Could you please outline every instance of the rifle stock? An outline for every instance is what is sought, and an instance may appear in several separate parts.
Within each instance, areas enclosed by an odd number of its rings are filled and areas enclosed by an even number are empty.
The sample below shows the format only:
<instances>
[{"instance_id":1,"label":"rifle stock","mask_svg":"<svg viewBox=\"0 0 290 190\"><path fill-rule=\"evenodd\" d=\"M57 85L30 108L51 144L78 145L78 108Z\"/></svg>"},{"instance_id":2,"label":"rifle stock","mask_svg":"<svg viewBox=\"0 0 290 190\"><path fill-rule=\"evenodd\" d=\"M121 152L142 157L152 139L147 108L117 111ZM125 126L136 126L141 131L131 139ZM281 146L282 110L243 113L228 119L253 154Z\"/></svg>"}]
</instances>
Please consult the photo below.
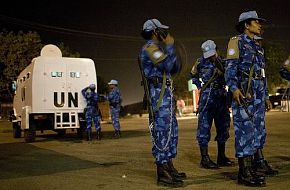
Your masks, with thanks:
<instances>
[{"instance_id":1,"label":"rifle stock","mask_svg":"<svg viewBox=\"0 0 290 190\"><path fill-rule=\"evenodd\" d=\"M146 101L148 103L147 106L148 108L149 118L154 124L154 113L151 100L149 86L147 79L145 76L143 69L143 65L142 64L139 55L138 58L138 63L142 79L142 82L144 90L143 105L145 105L144 101Z\"/></svg>"}]
</instances>

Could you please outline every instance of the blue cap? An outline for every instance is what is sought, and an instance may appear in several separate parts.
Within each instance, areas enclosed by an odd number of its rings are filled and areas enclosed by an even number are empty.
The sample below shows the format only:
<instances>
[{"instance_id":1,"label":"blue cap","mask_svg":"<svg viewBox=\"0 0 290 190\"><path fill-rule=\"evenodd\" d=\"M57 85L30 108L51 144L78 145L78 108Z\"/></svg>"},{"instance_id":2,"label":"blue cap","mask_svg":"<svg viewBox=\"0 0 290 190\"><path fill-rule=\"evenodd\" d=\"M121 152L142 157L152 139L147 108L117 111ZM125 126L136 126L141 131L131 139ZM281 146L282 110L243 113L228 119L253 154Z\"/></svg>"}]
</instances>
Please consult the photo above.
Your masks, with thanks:
<instances>
[{"instance_id":1,"label":"blue cap","mask_svg":"<svg viewBox=\"0 0 290 190\"><path fill-rule=\"evenodd\" d=\"M89 87L91 89L96 89L96 88L95 84L90 84Z\"/></svg>"},{"instance_id":2,"label":"blue cap","mask_svg":"<svg viewBox=\"0 0 290 190\"><path fill-rule=\"evenodd\" d=\"M118 81L113 79L107 84L112 85L118 85Z\"/></svg>"},{"instance_id":3,"label":"blue cap","mask_svg":"<svg viewBox=\"0 0 290 190\"><path fill-rule=\"evenodd\" d=\"M204 58L208 58L216 54L216 44L213 42L215 41L209 40L205 41L201 46L201 48L203 52L203 56Z\"/></svg>"},{"instance_id":4,"label":"blue cap","mask_svg":"<svg viewBox=\"0 0 290 190\"><path fill-rule=\"evenodd\" d=\"M169 27L165 25L161 24L161 22L159 20L155 19L150 19L146 21L143 25L143 30L149 31L153 30L157 28L161 28L168 29Z\"/></svg>"},{"instance_id":5,"label":"blue cap","mask_svg":"<svg viewBox=\"0 0 290 190\"><path fill-rule=\"evenodd\" d=\"M250 19L254 19L259 20L265 22L266 20L262 18L259 18L256 11L250 11L246 12L241 13L240 17L239 15L239 22L246 21L244 20Z\"/></svg>"}]
</instances>

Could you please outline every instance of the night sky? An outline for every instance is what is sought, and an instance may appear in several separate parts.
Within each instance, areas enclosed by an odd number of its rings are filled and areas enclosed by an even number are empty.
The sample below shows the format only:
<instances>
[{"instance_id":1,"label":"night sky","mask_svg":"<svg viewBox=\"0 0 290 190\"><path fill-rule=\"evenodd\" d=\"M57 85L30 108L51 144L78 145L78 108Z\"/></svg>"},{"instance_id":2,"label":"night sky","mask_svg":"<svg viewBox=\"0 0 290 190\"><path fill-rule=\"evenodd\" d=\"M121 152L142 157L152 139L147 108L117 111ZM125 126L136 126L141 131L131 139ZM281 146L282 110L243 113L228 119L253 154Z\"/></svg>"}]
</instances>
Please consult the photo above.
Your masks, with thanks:
<instances>
[{"instance_id":1,"label":"night sky","mask_svg":"<svg viewBox=\"0 0 290 190\"><path fill-rule=\"evenodd\" d=\"M26 1L15 1L11 0L0 6L0 28L10 30L37 31L40 35L43 43L58 44L63 41L71 50L79 52L81 56L93 59L96 64L97 73L107 81L114 79L119 80L121 92L124 100L124 105L141 101L144 92L140 84L140 74L137 62L137 56L144 42L140 35L143 23L150 18L157 18L164 24L170 26L170 32L175 38L177 46L185 48L184 55L187 60L187 64L191 64L201 55L200 44L207 39L213 39L224 54L229 37L237 34L234 27L241 12L252 10L256 10L259 16L268 20L265 26L264 40L280 43L290 52L290 0L245 0L241 1L235 0L220 0L216 1L210 0L185 0L143 1L123 0L59 1L48 0Z\"/></svg>"}]
</instances>

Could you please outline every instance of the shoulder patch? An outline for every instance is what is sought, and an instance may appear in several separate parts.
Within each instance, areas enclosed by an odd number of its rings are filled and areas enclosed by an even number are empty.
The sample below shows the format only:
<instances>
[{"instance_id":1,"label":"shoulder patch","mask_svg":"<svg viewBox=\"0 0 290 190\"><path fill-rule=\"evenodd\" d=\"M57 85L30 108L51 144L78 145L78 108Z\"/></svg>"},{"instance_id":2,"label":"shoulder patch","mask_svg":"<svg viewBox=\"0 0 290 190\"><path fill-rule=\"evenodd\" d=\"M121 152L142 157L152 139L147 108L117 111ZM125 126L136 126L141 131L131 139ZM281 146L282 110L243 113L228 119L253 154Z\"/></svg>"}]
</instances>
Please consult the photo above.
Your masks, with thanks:
<instances>
[{"instance_id":1,"label":"shoulder patch","mask_svg":"<svg viewBox=\"0 0 290 190\"><path fill-rule=\"evenodd\" d=\"M145 50L148 54L150 59L154 64L158 64L168 56L157 46L158 45L152 44L147 46L146 45Z\"/></svg>"},{"instance_id":2,"label":"shoulder patch","mask_svg":"<svg viewBox=\"0 0 290 190\"><path fill-rule=\"evenodd\" d=\"M239 57L239 48L238 46L239 40L238 36L234 36L236 37L232 37L229 42L228 44L227 55L227 59L238 59Z\"/></svg>"}]
</instances>

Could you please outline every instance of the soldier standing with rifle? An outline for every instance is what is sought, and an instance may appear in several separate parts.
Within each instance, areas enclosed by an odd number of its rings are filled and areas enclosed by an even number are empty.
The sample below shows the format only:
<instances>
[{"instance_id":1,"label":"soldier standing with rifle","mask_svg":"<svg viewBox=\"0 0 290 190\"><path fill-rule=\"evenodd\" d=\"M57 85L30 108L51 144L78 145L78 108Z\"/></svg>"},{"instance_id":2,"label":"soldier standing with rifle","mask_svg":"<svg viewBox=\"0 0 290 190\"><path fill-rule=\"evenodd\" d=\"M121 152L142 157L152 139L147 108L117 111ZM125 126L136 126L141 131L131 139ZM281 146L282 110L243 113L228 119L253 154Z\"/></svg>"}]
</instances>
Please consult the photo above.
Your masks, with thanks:
<instances>
[{"instance_id":1,"label":"soldier standing with rifle","mask_svg":"<svg viewBox=\"0 0 290 190\"><path fill-rule=\"evenodd\" d=\"M270 105L269 97L267 93L267 84L265 76L265 61L264 52L261 46L254 40L254 35L260 35L262 30L262 24L265 20L258 17L256 11L248 11L241 14L236 28L240 35L231 38L228 45L225 77L227 85L233 94L233 100L232 104L233 114L233 121L235 133L235 142L236 156L238 159L239 164L238 183L250 186L260 186L265 185L265 179L264 175L258 175L257 171L271 176L279 174L277 170L273 170L264 158L262 151L266 139L265 118L265 111Z\"/></svg>"},{"instance_id":2,"label":"soldier standing with rifle","mask_svg":"<svg viewBox=\"0 0 290 190\"><path fill-rule=\"evenodd\" d=\"M178 130L178 126L174 110L174 101L171 75L180 71L180 65L177 61L174 45L174 39L168 32L168 26L163 25L156 19L150 19L144 23L141 35L146 41L145 45L142 48L139 57L139 66L141 71L144 88L147 100L149 103L149 116L150 130L153 144L152 153L156 161L157 169L157 181L158 185L161 185L175 187L179 187L183 185L183 181L186 177L185 173L178 172L173 165L172 159L176 157L177 152ZM164 48L160 46L164 44Z\"/></svg>"},{"instance_id":3,"label":"soldier standing with rifle","mask_svg":"<svg viewBox=\"0 0 290 190\"><path fill-rule=\"evenodd\" d=\"M200 167L208 169L216 169L220 166L230 166L234 164L230 159L226 157L225 152L225 143L229 137L230 117L229 111L227 103L227 92L225 88L224 71L224 62L220 56L218 56L216 49L216 44L211 40L207 40L202 44L201 48L203 52L203 56L197 60L191 72L192 80L193 84L195 84L200 91L200 96L199 100L198 113L199 113L198 118L197 138L200 148L201 158ZM214 121L216 128L217 136L214 138L217 142L218 151L217 164L212 161L209 156L208 151L208 144L211 136L211 132L210 132L213 121ZM204 84L201 87L201 83L200 78Z\"/></svg>"}]
</instances>

